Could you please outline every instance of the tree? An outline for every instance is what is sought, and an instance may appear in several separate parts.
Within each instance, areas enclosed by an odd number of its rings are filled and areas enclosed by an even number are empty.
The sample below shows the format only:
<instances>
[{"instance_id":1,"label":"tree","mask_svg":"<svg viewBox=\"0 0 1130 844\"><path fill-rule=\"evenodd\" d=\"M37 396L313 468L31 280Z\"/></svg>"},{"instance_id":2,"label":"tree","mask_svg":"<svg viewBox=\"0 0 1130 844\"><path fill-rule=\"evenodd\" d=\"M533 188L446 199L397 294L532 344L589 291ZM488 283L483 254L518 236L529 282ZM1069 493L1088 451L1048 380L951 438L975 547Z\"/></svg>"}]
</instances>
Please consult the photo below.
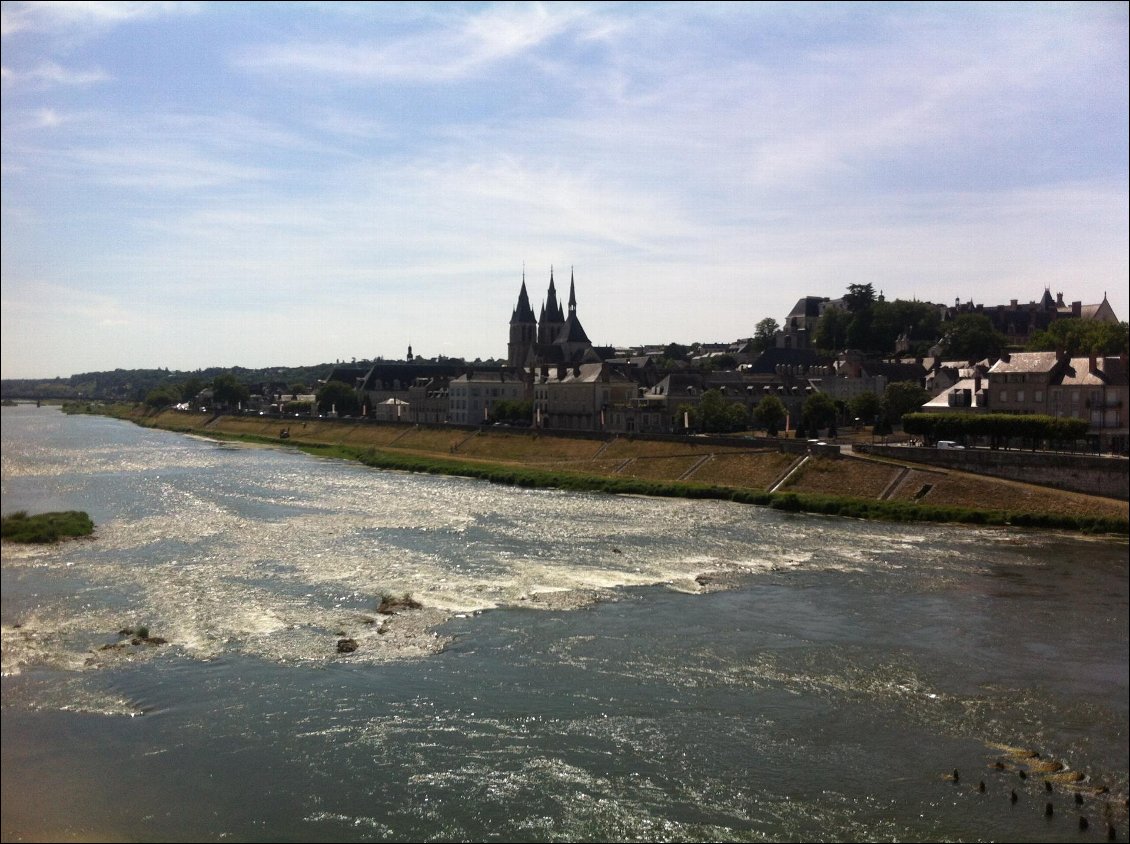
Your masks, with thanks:
<instances>
[{"instance_id":1,"label":"tree","mask_svg":"<svg viewBox=\"0 0 1130 844\"><path fill-rule=\"evenodd\" d=\"M973 360L998 357L1008 340L994 328L989 318L982 314L963 314L955 319L945 327L945 334L942 343L946 356L952 359Z\"/></svg>"},{"instance_id":2,"label":"tree","mask_svg":"<svg viewBox=\"0 0 1130 844\"><path fill-rule=\"evenodd\" d=\"M212 386L214 402L219 405L228 407L246 402L250 395L248 387L237 379L232 373L224 373L214 377Z\"/></svg>"},{"instance_id":3,"label":"tree","mask_svg":"<svg viewBox=\"0 0 1130 844\"><path fill-rule=\"evenodd\" d=\"M873 392L867 391L852 398L848 405L852 415L864 424L872 424L881 410L881 398Z\"/></svg>"},{"instance_id":4,"label":"tree","mask_svg":"<svg viewBox=\"0 0 1130 844\"><path fill-rule=\"evenodd\" d=\"M775 437L787 417L787 411L782 401L777 396L769 394L763 397L754 408L754 416L757 422L764 427L769 435Z\"/></svg>"},{"instance_id":5,"label":"tree","mask_svg":"<svg viewBox=\"0 0 1130 844\"><path fill-rule=\"evenodd\" d=\"M882 400L882 415L887 425L892 426L900 423L903 416L908 413L916 411L931 398L929 394L915 382L895 382L887 385Z\"/></svg>"},{"instance_id":6,"label":"tree","mask_svg":"<svg viewBox=\"0 0 1130 844\"><path fill-rule=\"evenodd\" d=\"M703 431L714 433L725 433L742 430L748 426L748 414L744 405L739 402L727 400L719 390L711 389L704 392L697 410L697 419Z\"/></svg>"},{"instance_id":7,"label":"tree","mask_svg":"<svg viewBox=\"0 0 1130 844\"><path fill-rule=\"evenodd\" d=\"M819 349L830 352L836 352L846 348L847 333L851 320L851 315L839 308L829 307L822 314L815 328L813 338L813 344Z\"/></svg>"},{"instance_id":8,"label":"tree","mask_svg":"<svg viewBox=\"0 0 1130 844\"><path fill-rule=\"evenodd\" d=\"M190 402L206 387L206 383L200 378L193 376L188 379L182 384L180 389L181 395L181 401Z\"/></svg>"},{"instance_id":9,"label":"tree","mask_svg":"<svg viewBox=\"0 0 1130 844\"><path fill-rule=\"evenodd\" d=\"M689 361L691 348L675 343L670 343L664 348L663 357L669 360L678 361Z\"/></svg>"},{"instance_id":10,"label":"tree","mask_svg":"<svg viewBox=\"0 0 1130 844\"><path fill-rule=\"evenodd\" d=\"M1127 323L1113 324L1075 318L1057 319L1046 330L1035 333L1026 347L1027 351L1052 351L1065 350L1070 356L1086 356L1093 352L1102 355L1118 355L1130 351L1130 327Z\"/></svg>"},{"instance_id":11,"label":"tree","mask_svg":"<svg viewBox=\"0 0 1130 844\"><path fill-rule=\"evenodd\" d=\"M738 363L736 359L730 354L721 354L710 357L707 362L707 368L713 371L731 371L737 369Z\"/></svg>"},{"instance_id":12,"label":"tree","mask_svg":"<svg viewBox=\"0 0 1130 844\"><path fill-rule=\"evenodd\" d=\"M149 391L145 399L145 404L154 409L161 409L177 403L181 400L181 392L177 387L170 385L166 385Z\"/></svg>"},{"instance_id":13,"label":"tree","mask_svg":"<svg viewBox=\"0 0 1130 844\"><path fill-rule=\"evenodd\" d=\"M836 408L834 400L827 393L815 392L806 399L802 408L802 416L806 428L814 431L834 425L836 414Z\"/></svg>"},{"instance_id":14,"label":"tree","mask_svg":"<svg viewBox=\"0 0 1130 844\"><path fill-rule=\"evenodd\" d=\"M490 414L492 420L496 422L517 423L530 423L533 417L533 401L511 400L498 400L491 405Z\"/></svg>"},{"instance_id":15,"label":"tree","mask_svg":"<svg viewBox=\"0 0 1130 844\"><path fill-rule=\"evenodd\" d=\"M324 413L334 411L341 416L354 416L360 413L361 403L354 388L341 381L333 380L326 383L316 394L318 411Z\"/></svg>"},{"instance_id":16,"label":"tree","mask_svg":"<svg viewBox=\"0 0 1130 844\"><path fill-rule=\"evenodd\" d=\"M754 336L752 342L752 346L755 352L760 353L773 346L776 332L780 330L780 326L775 319L768 317L758 322L755 328Z\"/></svg>"},{"instance_id":17,"label":"tree","mask_svg":"<svg viewBox=\"0 0 1130 844\"><path fill-rule=\"evenodd\" d=\"M868 309L853 314L846 330L846 342L848 348L857 349L867 352L877 352L882 351L876 343L872 327L873 319L872 311Z\"/></svg>"},{"instance_id":18,"label":"tree","mask_svg":"<svg viewBox=\"0 0 1130 844\"><path fill-rule=\"evenodd\" d=\"M875 302L876 296L873 285L869 284L850 284L847 292L843 298L844 305L850 313L854 315L870 309Z\"/></svg>"},{"instance_id":19,"label":"tree","mask_svg":"<svg viewBox=\"0 0 1130 844\"><path fill-rule=\"evenodd\" d=\"M937 340L940 333L941 317L938 307L924 302L895 300L875 303L871 309L871 323L870 340L874 351L884 356L889 356L898 353L897 345L899 338L905 334L910 342L909 353L924 354Z\"/></svg>"}]
</instances>

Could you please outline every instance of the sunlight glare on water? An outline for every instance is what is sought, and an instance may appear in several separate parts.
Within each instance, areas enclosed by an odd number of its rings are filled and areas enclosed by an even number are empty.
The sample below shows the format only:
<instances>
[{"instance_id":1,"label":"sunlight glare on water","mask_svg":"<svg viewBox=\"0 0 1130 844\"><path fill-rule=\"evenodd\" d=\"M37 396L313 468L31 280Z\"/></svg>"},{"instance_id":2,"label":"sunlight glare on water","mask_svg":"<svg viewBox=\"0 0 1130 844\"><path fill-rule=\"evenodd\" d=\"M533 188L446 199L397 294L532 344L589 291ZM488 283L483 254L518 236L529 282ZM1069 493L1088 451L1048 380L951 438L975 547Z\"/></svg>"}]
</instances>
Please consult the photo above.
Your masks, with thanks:
<instances>
[{"instance_id":1,"label":"sunlight glare on water","mask_svg":"<svg viewBox=\"0 0 1130 844\"><path fill-rule=\"evenodd\" d=\"M84 509L97 523L96 537L47 548L3 546L4 839L549 840L1078 840L1077 814L1088 811L1095 829L1127 835L1128 603L1125 544L1034 532L885 524L794 515L726 503L512 489L466 479L390 473L287 451L220 444L107 420L26 407L3 409L3 509ZM1048 822L1037 762L1001 749L1035 752L1055 771L1056 821ZM382 594L411 593L424 607L389 616L376 612ZM121 631L142 626L169 644L133 645ZM342 636L356 640L356 652L337 653Z\"/></svg>"}]
</instances>

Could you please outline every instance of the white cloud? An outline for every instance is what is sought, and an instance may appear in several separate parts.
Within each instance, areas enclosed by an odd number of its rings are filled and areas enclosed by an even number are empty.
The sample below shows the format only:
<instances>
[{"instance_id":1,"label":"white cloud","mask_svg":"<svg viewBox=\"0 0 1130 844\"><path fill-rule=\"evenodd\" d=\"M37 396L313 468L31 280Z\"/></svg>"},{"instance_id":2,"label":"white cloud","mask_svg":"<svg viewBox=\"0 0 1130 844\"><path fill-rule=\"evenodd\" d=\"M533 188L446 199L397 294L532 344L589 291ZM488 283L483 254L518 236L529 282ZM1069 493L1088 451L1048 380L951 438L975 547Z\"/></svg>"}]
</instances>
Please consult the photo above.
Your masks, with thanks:
<instances>
[{"instance_id":1,"label":"white cloud","mask_svg":"<svg viewBox=\"0 0 1130 844\"><path fill-rule=\"evenodd\" d=\"M444 6L438 29L408 35L381 43L372 42L346 43L341 41L301 42L284 45L267 45L248 49L236 60L244 68L266 72L291 71L336 77L346 81L371 83L386 80L438 83L464 78L502 61L525 55L590 18L592 12L584 7L557 3L547 4L536 3L493 6L471 13L463 5Z\"/></svg>"},{"instance_id":2,"label":"white cloud","mask_svg":"<svg viewBox=\"0 0 1130 844\"><path fill-rule=\"evenodd\" d=\"M24 71L15 71L8 67L3 68L3 83L6 88L18 86L22 88L32 87L41 88L53 86L86 86L107 81L112 78L105 72L99 69L89 70L76 70L65 68L53 62L45 62L30 70Z\"/></svg>"},{"instance_id":3,"label":"white cloud","mask_svg":"<svg viewBox=\"0 0 1130 844\"><path fill-rule=\"evenodd\" d=\"M50 33L80 30L99 31L128 22L171 14L195 13L200 4L191 2L98 2L81 0L77 2L5 2L0 10L0 34L6 37L20 33Z\"/></svg>"}]
</instances>

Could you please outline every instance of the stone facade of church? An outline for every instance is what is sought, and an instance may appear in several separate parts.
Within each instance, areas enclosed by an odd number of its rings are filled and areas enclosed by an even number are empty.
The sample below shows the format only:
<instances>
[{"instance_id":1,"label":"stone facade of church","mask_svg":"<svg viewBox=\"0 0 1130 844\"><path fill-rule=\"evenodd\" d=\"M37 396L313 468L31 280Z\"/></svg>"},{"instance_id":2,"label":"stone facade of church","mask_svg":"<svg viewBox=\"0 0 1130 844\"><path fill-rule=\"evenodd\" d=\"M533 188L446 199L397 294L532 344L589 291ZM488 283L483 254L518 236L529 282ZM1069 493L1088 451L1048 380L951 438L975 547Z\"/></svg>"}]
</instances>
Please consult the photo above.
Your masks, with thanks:
<instances>
[{"instance_id":1,"label":"stone facade of church","mask_svg":"<svg viewBox=\"0 0 1130 844\"><path fill-rule=\"evenodd\" d=\"M596 362L600 360L577 315L577 305L574 280L571 273L567 312L559 304L553 272L551 268L548 291L539 316L535 316L529 300L524 273L519 296L510 321L508 351L508 366L527 370L552 365L575 365L585 362Z\"/></svg>"}]
</instances>

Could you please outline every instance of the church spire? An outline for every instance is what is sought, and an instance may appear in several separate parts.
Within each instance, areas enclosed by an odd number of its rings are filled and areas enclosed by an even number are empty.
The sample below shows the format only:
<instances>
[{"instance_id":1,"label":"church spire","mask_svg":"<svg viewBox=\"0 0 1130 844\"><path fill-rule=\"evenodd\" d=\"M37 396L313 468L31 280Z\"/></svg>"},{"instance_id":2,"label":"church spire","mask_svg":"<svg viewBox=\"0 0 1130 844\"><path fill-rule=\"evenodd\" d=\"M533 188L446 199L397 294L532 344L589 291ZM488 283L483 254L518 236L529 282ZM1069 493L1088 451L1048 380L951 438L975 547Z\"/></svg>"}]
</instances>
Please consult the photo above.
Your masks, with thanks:
<instances>
[{"instance_id":1,"label":"church spire","mask_svg":"<svg viewBox=\"0 0 1130 844\"><path fill-rule=\"evenodd\" d=\"M546 316L550 321L559 323L564 321L564 316L558 301L555 284L553 268L551 264L551 272L549 285L546 302Z\"/></svg>"},{"instance_id":2,"label":"church spire","mask_svg":"<svg viewBox=\"0 0 1130 844\"><path fill-rule=\"evenodd\" d=\"M573 269L571 266L570 283L570 292L568 305L568 309L571 314L576 312L576 301Z\"/></svg>"},{"instance_id":3,"label":"church spire","mask_svg":"<svg viewBox=\"0 0 1130 844\"><path fill-rule=\"evenodd\" d=\"M525 272L523 268L522 282L517 304L513 312L511 323L514 324L535 321L535 317L529 301L525 280Z\"/></svg>"}]
</instances>

